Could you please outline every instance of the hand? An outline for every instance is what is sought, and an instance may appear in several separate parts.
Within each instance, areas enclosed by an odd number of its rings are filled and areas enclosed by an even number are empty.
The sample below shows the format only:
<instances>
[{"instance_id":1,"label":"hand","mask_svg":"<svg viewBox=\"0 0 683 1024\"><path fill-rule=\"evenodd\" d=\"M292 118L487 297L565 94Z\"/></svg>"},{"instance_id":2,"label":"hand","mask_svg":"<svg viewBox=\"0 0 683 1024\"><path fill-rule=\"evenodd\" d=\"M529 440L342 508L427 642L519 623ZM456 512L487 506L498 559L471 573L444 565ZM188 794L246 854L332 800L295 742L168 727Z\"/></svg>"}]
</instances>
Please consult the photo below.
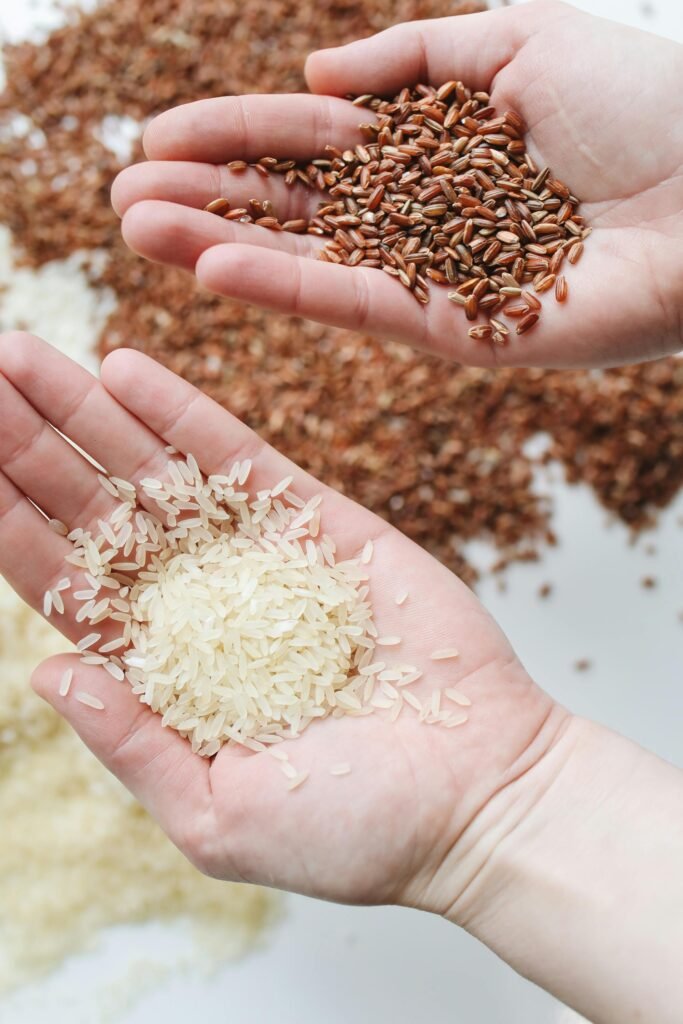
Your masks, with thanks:
<instances>
[{"instance_id":1,"label":"hand","mask_svg":"<svg viewBox=\"0 0 683 1024\"><path fill-rule=\"evenodd\" d=\"M138 353L119 351L104 360L101 384L71 361L28 334L0 337L0 570L23 598L40 611L43 593L65 575L70 542L49 528L45 516L85 527L111 511L111 500L97 482L97 470L65 437L111 473L135 481L165 472L167 443L198 456L204 473L224 471L236 458L253 458L252 487L292 474L301 497L324 491L323 523L343 556L357 553L369 537L376 541L371 567L371 594L378 628L404 637L400 653L429 669L414 688L419 697L451 683L470 697L469 721L457 730L422 724L404 712L393 725L379 715L319 721L285 746L292 763L311 777L292 793L271 756L225 746L211 762L192 754L190 745L102 669L84 665L73 654L50 659L36 670L32 683L153 815L181 850L202 870L220 878L257 882L344 902L407 904L443 914L470 931L521 972L601 1024L645 1019L677 1024L682 997L679 949L683 940L683 873L682 773L606 730L571 717L532 683L504 637L468 589L432 558L378 518L304 474L196 389ZM105 711L95 711L57 692L66 667L74 669L73 692L81 689L103 700ZM54 620L73 642L90 629L74 622L75 604L65 592L65 615ZM454 662L428 663L431 650L457 642L462 655ZM341 760L352 763L351 774L332 778L328 767ZM407 585L410 597L399 609L393 597Z\"/></svg>"},{"instance_id":2,"label":"hand","mask_svg":"<svg viewBox=\"0 0 683 1024\"><path fill-rule=\"evenodd\" d=\"M404 636L401 657L427 669L415 688L416 695L455 684L473 700L469 722L455 729L424 725L405 711L394 725L377 714L363 719L326 719L285 745L293 765L312 774L305 784L291 794L274 759L227 746L211 761L192 754L189 744L100 668L83 665L76 655L50 659L35 672L34 687L68 720L91 749L145 805L177 845L201 870L225 879L248 880L346 902L401 902L444 912L454 899L451 848L492 796L539 760L568 716L532 683L502 634L467 587L422 550L377 517L310 478L199 391L140 354L120 350L103 362L102 383L52 348L30 336L9 335L0 340L0 571L27 602L40 611L44 592L69 571L63 560L72 545L49 528L42 514L84 528L110 512L112 501L98 483L96 469L56 431L65 435L111 473L134 481L165 472L165 444L196 454L205 473L218 473L237 458L252 457L255 489L294 472L296 489L303 497L324 491L323 522L344 558L360 550L369 536L376 540L370 576L377 628ZM57 693L66 666L74 667L72 693L80 688L101 698L106 711L99 713ZM66 593L66 614L51 621L75 642L90 629L74 621L75 604ZM456 662L429 663L430 651L456 642L462 652ZM352 774L339 778L329 775L331 764L350 761ZM394 597L403 585L410 589L407 603L397 608Z\"/></svg>"},{"instance_id":3,"label":"hand","mask_svg":"<svg viewBox=\"0 0 683 1024\"><path fill-rule=\"evenodd\" d=\"M584 14L564 4L541 2L480 14L400 25L369 39L310 56L306 71L314 96L250 96L200 101L163 114L148 127L144 142L150 162L125 170L114 184L113 197L127 243L140 255L194 271L200 284L214 292L280 311L401 340L465 363L558 366L601 366L652 358L676 351L683 343L683 136L677 129L683 119L683 49L674 43ZM539 327L501 349L469 339L465 317L448 301L446 287L432 286L432 301L424 308L379 270L341 267L315 260L322 240L223 221L201 211L207 201L225 195L237 206L254 197L271 199L281 220L311 216L321 198L317 192L285 186L281 178L228 172L226 161L267 155L304 160L320 155L328 142L345 148L361 141L356 125L367 115L339 97L352 93L393 94L406 84L425 80L437 85L456 76L474 88L489 90L497 110L517 109L527 121L529 150L540 165L547 164L583 200L581 211L594 228L579 265L568 268L569 300L561 307L547 298Z\"/></svg>"}]
</instances>

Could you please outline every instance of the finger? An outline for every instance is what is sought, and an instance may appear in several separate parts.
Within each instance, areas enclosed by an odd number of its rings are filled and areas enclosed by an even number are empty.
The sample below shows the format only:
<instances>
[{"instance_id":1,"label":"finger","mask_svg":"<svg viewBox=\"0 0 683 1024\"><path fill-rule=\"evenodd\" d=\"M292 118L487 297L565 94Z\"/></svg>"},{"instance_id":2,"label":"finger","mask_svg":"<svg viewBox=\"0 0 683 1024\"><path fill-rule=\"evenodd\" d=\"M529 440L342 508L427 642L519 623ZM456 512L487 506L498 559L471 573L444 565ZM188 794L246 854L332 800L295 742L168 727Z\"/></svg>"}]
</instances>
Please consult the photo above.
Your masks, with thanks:
<instances>
[{"instance_id":1,"label":"finger","mask_svg":"<svg viewBox=\"0 0 683 1024\"><path fill-rule=\"evenodd\" d=\"M303 259L279 252L256 250L244 245L221 245L209 249L198 259L195 270L199 283L212 292L237 298L274 311L300 316L334 326L357 330L364 330L417 344L425 340L425 309L396 281L377 269L337 265L317 260Z\"/></svg>"},{"instance_id":2,"label":"finger","mask_svg":"<svg viewBox=\"0 0 683 1024\"><path fill-rule=\"evenodd\" d=\"M632 255L621 262L601 232L595 233L579 267L565 269L571 299L559 305L551 291L542 296L542 314L538 326L522 336L515 334L519 321L506 316L505 309L495 315L510 331L503 346L470 338L463 310L448 299L448 288L432 284L429 304L420 307L407 290L378 270L336 265L238 245L218 246L203 253L194 269L201 285L217 294L236 298L270 310L395 339L470 366L538 366L570 368L619 364L634 358L642 347L642 335L649 337L651 358L668 352L656 322L656 307L652 306L652 324L643 332L643 279L638 277L638 260ZM488 321L480 315L478 325Z\"/></svg>"},{"instance_id":3,"label":"finger","mask_svg":"<svg viewBox=\"0 0 683 1024\"><path fill-rule=\"evenodd\" d=\"M232 209L246 208L250 199L269 200L273 205L275 214L281 222L314 216L322 197L319 191L300 185L288 186L281 175L272 174L264 178L251 168L241 173L232 173L227 167L210 164L179 161L151 161L126 168L116 178L112 188L111 199L115 212L121 217L135 204L145 200L160 200L202 210L209 202L219 197L229 198Z\"/></svg>"},{"instance_id":4,"label":"finger","mask_svg":"<svg viewBox=\"0 0 683 1024\"><path fill-rule=\"evenodd\" d=\"M44 593L64 577L71 577L74 571L63 559L73 550L71 543L51 530L46 520L5 475L0 471L0 573L24 601L42 616ZM65 608L64 615L53 614L49 621L74 643L90 630L75 622L76 603L69 590L61 593Z\"/></svg>"},{"instance_id":5,"label":"finger","mask_svg":"<svg viewBox=\"0 0 683 1024\"><path fill-rule=\"evenodd\" d=\"M140 353L130 350L118 350L107 356L102 365L102 383L118 401L167 443L184 453L193 453L205 475L220 472L235 461L250 459L255 463L249 479L250 488L259 487L263 480L273 484L288 475L296 475L297 481L308 493L318 493L322 486L262 440L248 427L183 379Z\"/></svg>"},{"instance_id":6,"label":"finger","mask_svg":"<svg viewBox=\"0 0 683 1024\"><path fill-rule=\"evenodd\" d=\"M159 439L116 401L95 377L76 363L40 339L28 334L13 333L0 336L0 372L39 414L91 456L111 474L138 483L141 478L154 474L168 460Z\"/></svg>"},{"instance_id":7,"label":"finger","mask_svg":"<svg viewBox=\"0 0 683 1024\"><path fill-rule=\"evenodd\" d=\"M323 244L313 236L301 236L288 232L274 231L254 225L247 225L227 221L212 214L171 203L149 200L137 204L128 210L122 221L122 234L127 244L133 251L151 261L168 264L192 271L200 255L208 248L223 243L242 243L252 245L259 251L277 250L303 256L315 256Z\"/></svg>"},{"instance_id":8,"label":"finger","mask_svg":"<svg viewBox=\"0 0 683 1024\"><path fill-rule=\"evenodd\" d=\"M84 605L73 596L80 589L90 589L81 570L64 561L73 551L73 546L66 538L53 531L44 518L27 497L0 471L0 574L26 603L45 618L69 640L75 643L94 630L90 623L77 621L76 614ZM121 624L115 621L101 621L96 629L101 635L100 646L120 637L122 633ZM54 606L46 611L44 600L47 590L53 591L64 579L72 583L68 589L59 588L59 596L63 604L63 611Z\"/></svg>"},{"instance_id":9,"label":"finger","mask_svg":"<svg viewBox=\"0 0 683 1024\"><path fill-rule=\"evenodd\" d=\"M422 307L401 285L378 270L347 267L239 245L223 245L208 250L198 259L195 270L200 285L217 294L233 297L273 311L304 317L332 326L365 331L422 348L430 352L472 366L557 366L572 367L610 362L596 356L604 339L613 337L614 308L604 303L605 275L567 275L574 298L566 306L557 304L551 292L545 298L540 326L520 337L516 333L517 321L506 317L504 310L495 316L506 323L509 333L505 346L495 346L490 340L476 341L468 335L469 324L462 310L449 300L447 287L431 285L429 303ZM585 317L580 331L570 311L576 308L595 309L595 317ZM643 322L635 316L636 303L625 298L621 301L635 323ZM624 315L621 335L628 337L628 321ZM627 360L632 349L625 348L618 361ZM639 282L633 281L633 292L639 294ZM601 324L602 335L595 330L595 323ZM601 281L598 297L594 281ZM586 267L593 259L585 256ZM488 322L480 316L479 325ZM656 355L663 350L654 346Z\"/></svg>"},{"instance_id":10,"label":"finger","mask_svg":"<svg viewBox=\"0 0 683 1024\"><path fill-rule=\"evenodd\" d=\"M235 461L251 460L253 464L248 485L252 491L273 486L287 476L293 477L292 489L303 500L324 492L326 496L322 508L322 530L333 536L343 557L357 548L359 527L365 539L379 535L389 529L385 522L329 489L263 441L248 427L190 384L140 353L130 350L118 350L107 357L102 366L102 382L120 402L161 437L182 452L194 454L204 474L225 473Z\"/></svg>"},{"instance_id":11,"label":"finger","mask_svg":"<svg viewBox=\"0 0 683 1024\"><path fill-rule=\"evenodd\" d=\"M507 8L478 14L403 23L371 37L344 46L318 51L309 56L305 71L308 84L313 92L337 96L368 93L392 95L408 84L427 83L437 86L455 78L461 80L474 90L490 90L497 74L510 62L534 29L543 12L534 4L517 8Z\"/></svg>"},{"instance_id":12,"label":"finger","mask_svg":"<svg viewBox=\"0 0 683 1024\"><path fill-rule=\"evenodd\" d=\"M9 480L50 518L61 520L70 529L77 525L85 527L95 518L107 515L112 508L112 497L108 496L99 483L97 470L47 422L7 379L0 372L0 404L3 414L0 424L0 467Z\"/></svg>"},{"instance_id":13,"label":"finger","mask_svg":"<svg viewBox=\"0 0 683 1024\"><path fill-rule=\"evenodd\" d=\"M101 668L83 665L74 655L52 657L38 667L31 678L33 687L72 727L97 758L124 784L152 815L177 845L187 848L198 823L203 827L205 836L209 836L211 819L210 761L192 753L189 743L174 730L162 727L161 717L139 702L126 683L118 683ZM59 695L60 683L67 669L72 669L73 677L67 696ZM99 700L104 708L94 708L79 701L79 695Z\"/></svg>"},{"instance_id":14,"label":"finger","mask_svg":"<svg viewBox=\"0 0 683 1024\"><path fill-rule=\"evenodd\" d=\"M192 102L164 112L152 121L145 131L143 143L146 156L153 160L188 160L218 164L237 159L252 161L268 156L285 159L306 160L320 156L328 143L346 148L362 141L358 126L364 119L352 104L344 100L300 94L248 95L237 97L223 97Z\"/></svg>"}]
</instances>

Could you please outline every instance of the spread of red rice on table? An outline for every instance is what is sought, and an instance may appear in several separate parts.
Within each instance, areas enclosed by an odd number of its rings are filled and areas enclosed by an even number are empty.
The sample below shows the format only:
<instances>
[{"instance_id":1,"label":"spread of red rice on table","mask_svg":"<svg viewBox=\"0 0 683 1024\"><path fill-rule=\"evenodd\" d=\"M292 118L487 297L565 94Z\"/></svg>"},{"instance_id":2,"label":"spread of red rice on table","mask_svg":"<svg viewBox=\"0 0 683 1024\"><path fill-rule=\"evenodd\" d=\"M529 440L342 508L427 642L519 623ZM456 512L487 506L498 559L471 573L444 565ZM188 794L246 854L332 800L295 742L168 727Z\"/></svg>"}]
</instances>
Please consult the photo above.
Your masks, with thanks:
<instances>
[{"instance_id":1,"label":"spread of red rice on table","mask_svg":"<svg viewBox=\"0 0 683 1024\"><path fill-rule=\"evenodd\" d=\"M219 94L303 89L303 59L311 49L364 36L399 21L476 9L476 4L447 5L439 0L346 0L342 18L335 7L290 1L240 3L116 0L52 33L45 43L5 47L8 84L0 100L0 221L8 225L24 260L33 266L80 251L101 250L111 256L104 270L91 268L92 280L111 286L119 302L101 334L100 353L129 344L157 358L214 397L304 468L386 518L472 584L477 576L463 549L471 539L489 539L499 548L501 567L514 558L534 559L554 538L549 525L550 501L534 493L533 459L525 454L525 442L541 431L549 436L543 459L561 461L569 481L589 483L604 506L635 530L648 526L679 489L683 480L683 363L674 359L607 371L573 372L444 368L439 360L370 338L256 310L197 292L186 273L147 263L126 250L109 203L109 187L121 163L97 138L104 113L141 121L177 103ZM17 112L31 119L34 135L11 136L4 128Z\"/></svg>"}]
</instances>

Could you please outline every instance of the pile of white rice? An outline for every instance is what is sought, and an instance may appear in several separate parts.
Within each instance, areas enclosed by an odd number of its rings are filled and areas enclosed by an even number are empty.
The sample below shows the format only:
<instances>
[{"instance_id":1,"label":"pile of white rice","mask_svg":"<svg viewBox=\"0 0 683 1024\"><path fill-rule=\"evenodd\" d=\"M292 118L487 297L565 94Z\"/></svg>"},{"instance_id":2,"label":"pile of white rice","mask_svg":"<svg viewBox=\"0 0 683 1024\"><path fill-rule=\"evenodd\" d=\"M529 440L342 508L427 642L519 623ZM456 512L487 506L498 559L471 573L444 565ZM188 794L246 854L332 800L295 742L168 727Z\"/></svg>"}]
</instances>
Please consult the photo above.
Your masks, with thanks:
<instances>
[{"instance_id":1,"label":"pile of white rice","mask_svg":"<svg viewBox=\"0 0 683 1024\"><path fill-rule=\"evenodd\" d=\"M66 561L84 572L84 583L73 589L70 575L45 594L45 611L62 613L67 589L80 604L76 618L84 623L84 636L79 645L84 663L101 665L117 680L127 679L141 701L163 716L163 723L190 739L194 752L212 757L225 742L236 742L258 751L298 735L317 718L366 715L385 708L396 719L405 705L427 722L457 725L466 720L461 708L441 710L441 694L436 690L426 706L404 689L423 674L414 664L391 664L376 658L376 649L399 645L401 637L380 637L373 622L368 583L373 544L368 540L355 557L337 561L335 541L321 530L321 494L303 500L291 488L291 477L249 494L250 460L235 463L226 475L203 476L192 454L183 459L172 452L164 479L144 479L139 491L127 481L101 475L101 484L116 501L111 513L93 532L77 528L68 535L75 548ZM455 647L432 652L432 659L457 657ZM81 692L76 697L97 710L102 702ZM289 771L293 786L304 780ZM404 603L408 592L398 593L397 604Z\"/></svg>"},{"instance_id":2,"label":"pile of white rice","mask_svg":"<svg viewBox=\"0 0 683 1024\"><path fill-rule=\"evenodd\" d=\"M184 945L182 955L203 970L211 946L214 963L245 952L274 918L278 900L270 891L217 881L201 875L166 838L154 821L84 746L68 724L30 690L29 676L38 659L70 649L70 645L14 594L0 577L0 818L4 824L0 849L0 995L55 966L68 955L94 945L103 927L152 920L192 921L199 939L191 949ZM174 969L166 951L145 950L146 970L156 962L165 969Z\"/></svg>"}]
</instances>

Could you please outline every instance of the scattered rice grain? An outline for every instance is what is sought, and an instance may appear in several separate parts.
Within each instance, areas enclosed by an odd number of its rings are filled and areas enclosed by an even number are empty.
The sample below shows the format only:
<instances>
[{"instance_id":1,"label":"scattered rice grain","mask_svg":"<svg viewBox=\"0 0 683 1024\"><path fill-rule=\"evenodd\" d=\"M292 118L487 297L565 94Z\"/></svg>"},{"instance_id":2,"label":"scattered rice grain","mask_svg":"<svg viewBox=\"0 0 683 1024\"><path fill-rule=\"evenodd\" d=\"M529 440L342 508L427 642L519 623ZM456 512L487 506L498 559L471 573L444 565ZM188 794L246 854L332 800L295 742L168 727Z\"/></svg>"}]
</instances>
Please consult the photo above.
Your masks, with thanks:
<instances>
[{"instance_id":1,"label":"scattered rice grain","mask_svg":"<svg viewBox=\"0 0 683 1024\"><path fill-rule=\"evenodd\" d=\"M65 697L68 695L71 685L73 677L73 670L69 667L63 674L60 680L58 693L61 697Z\"/></svg>"},{"instance_id":2,"label":"scattered rice grain","mask_svg":"<svg viewBox=\"0 0 683 1024\"><path fill-rule=\"evenodd\" d=\"M74 696L78 702L95 710L104 710L106 705L98 698L84 691L76 691Z\"/></svg>"},{"instance_id":3,"label":"scattered rice grain","mask_svg":"<svg viewBox=\"0 0 683 1024\"><path fill-rule=\"evenodd\" d=\"M451 659L459 657L459 651L453 647L434 650L430 655L430 659L434 661Z\"/></svg>"}]
</instances>

